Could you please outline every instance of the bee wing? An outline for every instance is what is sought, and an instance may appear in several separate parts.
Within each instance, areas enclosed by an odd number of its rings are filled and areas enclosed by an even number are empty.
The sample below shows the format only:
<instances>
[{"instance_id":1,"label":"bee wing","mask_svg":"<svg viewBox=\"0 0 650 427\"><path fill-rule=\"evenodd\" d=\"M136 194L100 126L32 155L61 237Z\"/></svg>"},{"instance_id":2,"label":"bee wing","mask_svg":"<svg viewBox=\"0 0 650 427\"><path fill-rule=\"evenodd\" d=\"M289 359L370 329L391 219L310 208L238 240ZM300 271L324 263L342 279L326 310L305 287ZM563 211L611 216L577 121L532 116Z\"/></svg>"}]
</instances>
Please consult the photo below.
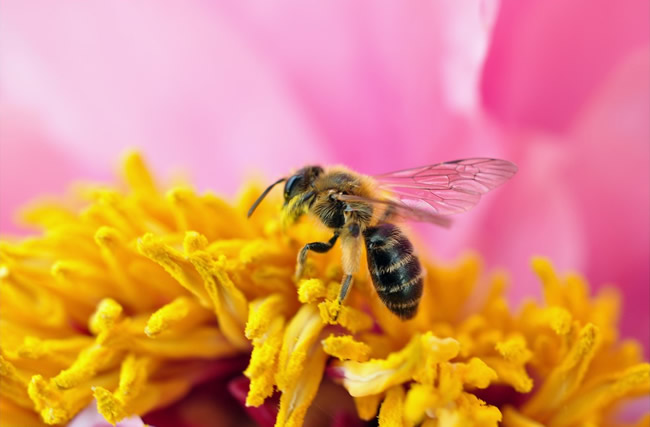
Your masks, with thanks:
<instances>
[{"instance_id":1,"label":"bee wing","mask_svg":"<svg viewBox=\"0 0 650 427\"><path fill-rule=\"evenodd\" d=\"M432 223L444 227L450 227L452 220L447 217L436 213L430 210L423 209L413 206L409 206L398 200L386 199L376 199L353 195L336 194L331 197L347 203L348 210L353 211L360 211L367 212L367 205L382 207L387 219L391 219L398 218L402 220L408 220Z\"/></svg>"},{"instance_id":2,"label":"bee wing","mask_svg":"<svg viewBox=\"0 0 650 427\"><path fill-rule=\"evenodd\" d=\"M508 161L498 159L482 158L472 158L441 163L417 168L398 171L374 176L381 189L387 190L400 202L410 208L439 215L450 215L464 212L472 208L479 202L481 195L497 187L512 177L518 170L516 165Z\"/></svg>"}]
</instances>

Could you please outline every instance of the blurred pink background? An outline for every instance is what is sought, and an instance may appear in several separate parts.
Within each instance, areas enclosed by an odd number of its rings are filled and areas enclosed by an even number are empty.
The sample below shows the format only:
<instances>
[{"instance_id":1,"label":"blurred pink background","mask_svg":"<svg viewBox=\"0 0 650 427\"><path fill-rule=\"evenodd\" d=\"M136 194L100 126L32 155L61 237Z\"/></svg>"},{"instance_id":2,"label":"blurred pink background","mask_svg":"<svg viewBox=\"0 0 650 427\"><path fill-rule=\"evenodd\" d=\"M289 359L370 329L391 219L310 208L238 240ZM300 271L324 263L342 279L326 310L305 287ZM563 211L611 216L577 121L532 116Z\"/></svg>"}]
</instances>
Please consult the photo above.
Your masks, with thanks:
<instances>
[{"instance_id":1,"label":"blurred pink background","mask_svg":"<svg viewBox=\"0 0 650 427\"><path fill-rule=\"evenodd\" d=\"M272 180L308 162L344 164L368 174L465 157L490 156L513 160L521 169L513 181L486 197L475 211L459 216L452 230L423 229L433 255L449 260L468 249L480 250L489 268L500 266L512 271L511 297L514 303L526 295L540 296L540 286L528 267L531 255L549 255L559 269L582 271L595 287L615 282L624 294L623 334L641 339L647 347L649 334L650 166L650 8L647 0L570 0L549 2L542 0L441 0L422 2L369 1L189 2L26 1L5 0L0 21L0 233L17 232L12 217L17 207L40 193L61 193L71 181L82 178L109 180L124 148L138 147L158 173L168 177L171 170L184 169L199 187L230 195L252 174Z\"/></svg>"}]
</instances>

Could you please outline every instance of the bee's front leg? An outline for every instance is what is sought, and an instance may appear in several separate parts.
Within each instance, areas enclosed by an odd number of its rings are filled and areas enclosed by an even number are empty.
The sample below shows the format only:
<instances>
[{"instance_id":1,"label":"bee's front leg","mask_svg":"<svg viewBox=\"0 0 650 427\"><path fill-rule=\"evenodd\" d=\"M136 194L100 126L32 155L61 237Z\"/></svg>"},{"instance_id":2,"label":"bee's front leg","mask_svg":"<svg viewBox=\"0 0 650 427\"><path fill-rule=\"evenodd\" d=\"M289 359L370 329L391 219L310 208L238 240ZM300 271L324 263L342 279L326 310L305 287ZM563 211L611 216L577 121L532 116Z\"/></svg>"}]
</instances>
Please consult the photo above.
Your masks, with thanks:
<instances>
[{"instance_id":1,"label":"bee's front leg","mask_svg":"<svg viewBox=\"0 0 650 427\"><path fill-rule=\"evenodd\" d=\"M331 239L327 242L314 242L306 244L300 251L298 255L295 276L295 280L298 281L301 277L304 269L304 265L306 260L307 252L311 250L318 253L325 253L332 249L338 238L340 234L335 233Z\"/></svg>"}]
</instances>

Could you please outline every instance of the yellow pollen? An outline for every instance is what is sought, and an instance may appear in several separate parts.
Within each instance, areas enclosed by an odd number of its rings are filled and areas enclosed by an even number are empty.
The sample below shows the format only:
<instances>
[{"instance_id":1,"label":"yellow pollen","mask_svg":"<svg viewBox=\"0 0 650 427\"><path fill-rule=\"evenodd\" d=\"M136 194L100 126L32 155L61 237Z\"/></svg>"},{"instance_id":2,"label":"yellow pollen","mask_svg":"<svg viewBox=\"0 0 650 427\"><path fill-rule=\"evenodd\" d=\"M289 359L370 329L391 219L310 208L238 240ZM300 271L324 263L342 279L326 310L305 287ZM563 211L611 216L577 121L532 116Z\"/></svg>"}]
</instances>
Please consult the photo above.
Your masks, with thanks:
<instances>
[{"instance_id":1,"label":"yellow pollen","mask_svg":"<svg viewBox=\"0 0 650 427\"><path fill-rule=\"evenodd\" d=\"M353 337L348 335L344 336L336 336L330 335L329 337L322 341L324 351L328 354L338 358L340 360L352 360L362 362L368 360L371 349L368 345L362 342L356 341Z\"/></svg>"},{"instance_id":2,"label":"yellow pollen","mask_svg":"<svg viewBox=\"0 0 650 427\"><path fill-rule=\"evenodd\" d=\"M327 296L327 289L324 284L320 279L309 279L301 281L298 292L299 299L301 303L312 303Z\"/></svg>"},{"instance_id":3,"label":"yellow pollen","mask_svg":"<svg viewBox=\"0 0 650 427\"><path fill-rule=\"evenodd\" d=\"M122 313L122 306L115 301L109 298L108 298L101 301L96 311L90 319L89 324L89 328L91 332L97 335L112 328Z\"/></svg>"},{"instance_id":4,"label":"yellow pollen","mask_svg":"<svg viewBox=\"0 0 650 427\"><path fill-rule=\"evenodd\" d=\"M273 320L283 313L286 308L286 302L282 295L274 294L269 296L252 302L249 309L249 317L246 326L245 333L247 338L252 340L260 337L267 332Z\"/></svg>"},{"instance_id":5,"label":"yellow pollen","mask_svg":"<svg viewBox=\"0 0 650 427\"><path fill-rule=\"evenodd\" d=\"M529 361L532 356L532 352L527 348L525 340L522 336L518 336L508 340L508 341L498 343L496 346L496 350L507 360L517 364L523 364Z\"/></svg>"},{"instance_id":6,"label":"yellow pollen","mask_svg":"<svg viewBox=\"0 0 650 427\"><path fill-rule=\"evenodd\" d=\"M389 389L386 393L386 397L383 402L379 414L379 425L382 427L401 427L405 426L404 417L404 390L400 384Z\"/></svg>"},{"instance_id":7,"label":"yellow pollen","mask_svg":"<svg viewBox=\"0 0 650 427\"><path fill-rule=\"evenodd\" d=\"M339 305L338 301L334 300L329 301L325 301L318 304L320 315L323 321L329 324L339 324L354 333L367 330L372 327L373 321L371 317L364 313L351 307L344 305Z\"/></svg>"},{"instance_id":8,"label":"yellow pollen","mask_svg":"<svg viewBox=\"0 0 650 427\"><path fill-rule=\"evenodd\" d=\"M369 421L376 417L379 405L383 396L380 394L376 394L374 395L362 396L354 398L355 404L359 418L365 421Z\"/></svg>"}]
</instances>

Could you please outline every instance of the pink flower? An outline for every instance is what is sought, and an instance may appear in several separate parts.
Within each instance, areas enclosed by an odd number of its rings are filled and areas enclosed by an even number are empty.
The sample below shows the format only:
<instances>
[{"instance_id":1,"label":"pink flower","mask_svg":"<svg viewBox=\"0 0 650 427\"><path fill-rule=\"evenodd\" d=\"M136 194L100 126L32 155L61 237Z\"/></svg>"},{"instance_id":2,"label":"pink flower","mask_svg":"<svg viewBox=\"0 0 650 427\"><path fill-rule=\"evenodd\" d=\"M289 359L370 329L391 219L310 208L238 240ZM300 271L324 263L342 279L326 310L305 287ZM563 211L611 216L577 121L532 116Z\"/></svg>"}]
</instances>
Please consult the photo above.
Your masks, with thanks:
<instances>
[{"instance_id":1,"label":"pink flower","mask_svg":"<svg viewBox=\"0 0 650 427\"><path fill-rule=\"evenodd\" d=\"M261 4L193 2L183 4L78 2L41 3L5 1L0 26L3 47L0 51L0 166L1 232L13 231L9 218L18 205L43 192L57 191L74 178L104 179L124 147L139 146L157 170L183 166L200 187L230 193L254 170L270 180L308 162L343 163L362 172L373 173L464 157L493 156L515 161L521 169L514 182L487 197L475 211L460 217L452 231L424 229L434 253L446 259L472 247L482 252L491 267L503 266L514 272L511 295L515 301L540 291L526 264L532 254L550 255L560 270L570 268L585 271L591 283L618 283L625 299L623 332L648 342L649 173L648 156L648 3L638 0L616 8L608 2L579 0L552 3L536 0L425 2L321 2L317 5L292 2Z\"/></svg>"}]
</instances>

